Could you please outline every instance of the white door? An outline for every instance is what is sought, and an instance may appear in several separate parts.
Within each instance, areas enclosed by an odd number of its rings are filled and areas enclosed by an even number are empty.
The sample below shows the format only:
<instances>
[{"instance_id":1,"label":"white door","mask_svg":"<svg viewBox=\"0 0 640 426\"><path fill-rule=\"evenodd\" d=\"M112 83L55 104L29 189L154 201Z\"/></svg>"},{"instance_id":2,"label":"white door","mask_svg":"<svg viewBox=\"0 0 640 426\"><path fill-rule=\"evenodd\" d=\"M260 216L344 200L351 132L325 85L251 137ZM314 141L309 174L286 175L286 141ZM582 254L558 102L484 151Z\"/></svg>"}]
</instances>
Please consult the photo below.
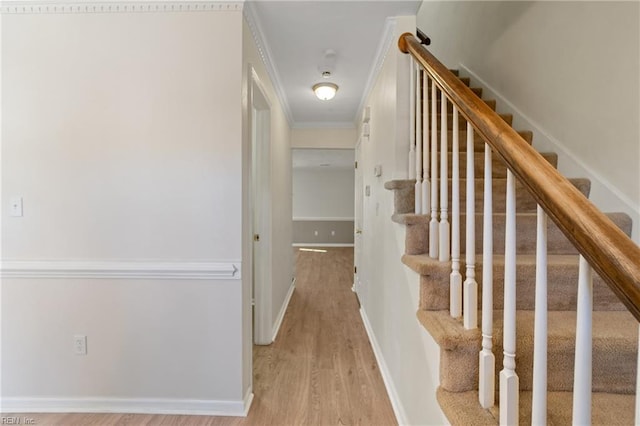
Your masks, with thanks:
<instances>
[{"instance_id":1,"label":"white door","mask_svg":"<svg viewBox=\"0 0 640 426\"><path fill-rule=\"evenodd\" d=\"M361 139L359 139L355 149L355 179L354 177L355 184L354 193L355 197L354 214L354 289L357 295L361 291L362 282L360 278L363 269L358 269L362 264L362 247L363 195L364 197L363 182L361 160Z\"/></svg>"},{"instance_id":2,"label":"white door","mask_svg":"<svg viewBox=\"0 0 640 426\"><path fill-rule=\"evenodd\" d=\"M272 319L271 275L272 262L270 246L271 242L271 211L270 188L270 107L266 97L255 72L252 76L251 93L251 110L252 172L251 180L253 245L252 262L252 297L254 302L253 319L253 335L255 344L264 345L271 344L273 340Z\"/></svg>"}]
</instances>

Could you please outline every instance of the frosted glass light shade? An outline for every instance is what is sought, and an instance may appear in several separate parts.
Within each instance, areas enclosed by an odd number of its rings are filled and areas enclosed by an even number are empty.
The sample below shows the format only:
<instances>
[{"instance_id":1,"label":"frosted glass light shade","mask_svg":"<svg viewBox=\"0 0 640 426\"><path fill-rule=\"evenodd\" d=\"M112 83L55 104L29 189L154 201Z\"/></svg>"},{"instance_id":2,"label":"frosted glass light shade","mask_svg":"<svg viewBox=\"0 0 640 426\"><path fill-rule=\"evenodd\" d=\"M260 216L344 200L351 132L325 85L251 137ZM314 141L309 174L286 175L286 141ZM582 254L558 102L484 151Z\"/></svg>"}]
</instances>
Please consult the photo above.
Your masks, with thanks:
<instances>
[{"instance_id":1,"label":"frosted glass light shade","mask_svg":"<svg viewBox=\"0 0 640 426\"><path fill-rule=\"evenodd\" d=\"M324 82L324 83L315 84L312 88L319 100L328 100L332 99L335 95L338 89L337 85L333 83Z\"/></svg>"}]
</instances>

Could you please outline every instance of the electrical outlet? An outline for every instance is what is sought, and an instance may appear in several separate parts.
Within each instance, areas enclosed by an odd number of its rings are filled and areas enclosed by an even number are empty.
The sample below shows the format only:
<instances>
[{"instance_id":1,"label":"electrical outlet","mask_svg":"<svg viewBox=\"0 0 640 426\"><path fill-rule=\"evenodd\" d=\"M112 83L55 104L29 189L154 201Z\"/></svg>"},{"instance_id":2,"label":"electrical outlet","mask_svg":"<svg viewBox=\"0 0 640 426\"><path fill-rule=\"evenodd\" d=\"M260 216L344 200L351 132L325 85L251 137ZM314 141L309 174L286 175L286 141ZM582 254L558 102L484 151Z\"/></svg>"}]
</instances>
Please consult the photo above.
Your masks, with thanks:
<instances>
[{"instance_id":1,"label":"electrical outlet","mask_svg":"<svg viewBox=\"0 0 640 426\"><path fill-rule=\"evenodd\" d=\"M314 231L314 236L318 236L318 234L319 234L317 230Z\"/></svg>"},{"instance_id":2,"label":"electrical outlet","mask_svg":"<svg viewBox=\"0 0 640 426\"><path fill-rule=\"evenodd\" d=\"M87 337L84 335L75 335L74 338L74 353L77 355L86 355L87 353Z\"/></svg>"},{"instance_id":3,"label":"electrical outlet","mask_svg":"<svg viewBox=\"0 0 640 426\"><path fill-rule=\"evenodd\" d=\"M331 236L335 236L335 230L332 230L331 232Z\"/></svg>"}]
</instances>

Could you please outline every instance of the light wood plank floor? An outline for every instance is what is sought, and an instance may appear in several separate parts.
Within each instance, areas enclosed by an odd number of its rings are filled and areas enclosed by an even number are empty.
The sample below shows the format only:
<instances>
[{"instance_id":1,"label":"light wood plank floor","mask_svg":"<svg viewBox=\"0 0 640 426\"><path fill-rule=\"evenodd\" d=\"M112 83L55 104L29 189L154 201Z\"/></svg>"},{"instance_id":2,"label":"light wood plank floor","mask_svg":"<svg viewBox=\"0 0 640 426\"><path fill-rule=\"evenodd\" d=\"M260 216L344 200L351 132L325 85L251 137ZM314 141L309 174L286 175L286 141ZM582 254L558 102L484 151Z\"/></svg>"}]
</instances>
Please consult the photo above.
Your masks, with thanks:
<instances>
[{"instance_id":1,"label":"light wood plank floor","mask_svg":"<svg viewBox=\"0 0 640 426\"><path fill-rule=\"evenodd\" d=\"M351 292L353 260L353 248L328 248L326 253L295 251L296 263L296 287L277 339L271 346L254 346L254 400L247 418L195 416L112 414L27 414L22 416L34 419L37 425L83 426L96 425L169 425L173 426L232 425L393 425L397 424L375 359L359 314L356 296Z\"/></svg>"}]
</instances>

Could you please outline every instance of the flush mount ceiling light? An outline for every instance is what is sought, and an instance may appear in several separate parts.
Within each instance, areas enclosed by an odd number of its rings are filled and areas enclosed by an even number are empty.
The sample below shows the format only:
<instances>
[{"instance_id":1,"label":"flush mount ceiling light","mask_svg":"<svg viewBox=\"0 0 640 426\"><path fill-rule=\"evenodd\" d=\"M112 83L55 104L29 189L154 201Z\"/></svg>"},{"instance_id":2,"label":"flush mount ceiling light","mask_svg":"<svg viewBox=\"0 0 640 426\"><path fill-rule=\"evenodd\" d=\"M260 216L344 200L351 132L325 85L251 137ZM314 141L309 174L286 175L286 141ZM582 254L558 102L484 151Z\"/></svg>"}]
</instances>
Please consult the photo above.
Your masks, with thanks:
<instances>
[{"instance_id":1,"label":"flush mount ceiling light","mask_svg":"<svg viewBox=\"0 0 640 426\"><path fill-rule=\"evenodd\" d=\"M338 87L336 84L328 82L324 82L322 83L315 84L312 88L316 96L321 100L328 100L333 99L338 89Z\"/></svg>"}]
</instances>

